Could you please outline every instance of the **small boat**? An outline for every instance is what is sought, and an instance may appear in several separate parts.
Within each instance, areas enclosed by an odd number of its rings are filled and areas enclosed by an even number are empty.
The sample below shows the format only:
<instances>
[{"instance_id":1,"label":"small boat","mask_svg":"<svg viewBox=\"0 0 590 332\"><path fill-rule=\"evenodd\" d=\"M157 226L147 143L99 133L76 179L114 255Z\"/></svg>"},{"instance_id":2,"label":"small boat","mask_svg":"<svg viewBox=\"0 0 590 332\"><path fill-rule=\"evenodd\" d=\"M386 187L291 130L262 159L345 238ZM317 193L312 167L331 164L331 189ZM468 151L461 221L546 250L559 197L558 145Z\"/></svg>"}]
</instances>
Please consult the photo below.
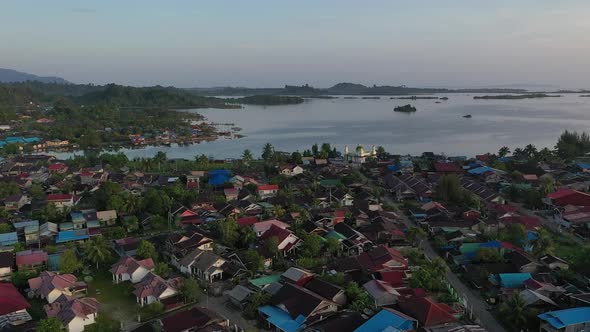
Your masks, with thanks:
<instances>
[{"instance_id":1,"label":"small boat","mask_svg":"<svg viewBox=\"0 0 590 332\"><path fill-rule=\"evenodd\" d=\"M439 101L434 102L437 104L438 104L442 103Z\"/></svg>"},{"instance_id":2,"label":"small boat","mask_svg":"<svg viewBox=\"0 0 590 332\"><path fill-rule=\"evenodd\" d=\"M464 115L463 118L472 118L472 115L470 114L466 114L468 115Z\"/></svg>"}]
</instances>

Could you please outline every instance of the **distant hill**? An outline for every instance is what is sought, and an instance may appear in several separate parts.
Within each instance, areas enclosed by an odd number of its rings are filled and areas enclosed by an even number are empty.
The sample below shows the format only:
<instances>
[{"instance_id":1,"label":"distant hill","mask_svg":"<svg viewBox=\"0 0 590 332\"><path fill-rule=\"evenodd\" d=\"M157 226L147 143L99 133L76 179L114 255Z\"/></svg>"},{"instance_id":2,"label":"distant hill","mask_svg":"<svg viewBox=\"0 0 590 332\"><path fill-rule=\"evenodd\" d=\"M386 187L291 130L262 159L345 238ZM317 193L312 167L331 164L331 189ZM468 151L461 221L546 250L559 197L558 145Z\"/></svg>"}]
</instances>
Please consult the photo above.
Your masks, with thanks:
<instances>
[{"instance_id":1,"label":"distant hill","mask_svg":"<svg viewBox=\"0 0 590 332\"><path fill-rule=\"evenodd\" d=\"M69 84L70 82L62 78L58 77L44 77L9 69L0 68L0 83L12 83L16 82L37 81L45 83Z\"/></svg>"}]
</instances>

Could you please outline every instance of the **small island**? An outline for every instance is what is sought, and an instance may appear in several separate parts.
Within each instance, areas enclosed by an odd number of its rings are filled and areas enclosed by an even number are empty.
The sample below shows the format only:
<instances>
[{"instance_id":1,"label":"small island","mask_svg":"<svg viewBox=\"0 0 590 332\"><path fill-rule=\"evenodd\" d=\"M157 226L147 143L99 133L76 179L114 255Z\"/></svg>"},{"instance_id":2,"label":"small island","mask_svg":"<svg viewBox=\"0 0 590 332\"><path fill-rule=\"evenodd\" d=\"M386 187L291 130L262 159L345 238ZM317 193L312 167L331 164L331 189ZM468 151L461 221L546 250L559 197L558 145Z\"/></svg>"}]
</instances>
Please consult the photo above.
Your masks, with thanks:
<instances>
[{"instance_id":1,"label":"small island","mask_svg":"<svg viewBox=\"0 0 590 332\"><path fill-rule=\"evenodd\" d=\"M413 106L409 104L402 106L397 106L394 108L394 112L412 113L417 111L417 109Z\"/></svg>"},{"instance_id":2,"label":"small island","mask_svg":"<svg viewBox=\"0 0 590 332\"><path fill-rule=\"evenodd\" d=\"M415 96L394 97L389 98L391 99L406 100L422 100L420 99L426 100L439 99L438 97L434 96L417 96L413 95Z\"/></svg>"},{"instance_id":3,"label":"small island","mask_svg":"<svg viewBox=\"0 0 590 332\"><path fill-rule=\"evenodd\" d=\"M578 97L590 97L590 95L581 95Z\"/></svg>"},{"instance_id":4,"label":"small island","mask_svg":"<svg viewBox=\"0 0 590 332\"><path fill-rule=\"evenodd\" d=\"M376 96L369 96L365 97L362 97L362 99L380 99L380 97Z\"/></svg>"},{"instance_id":5,"label":"small island","mask_svg":"<svg viewBox=\"0 0 590 332\"><path fill-rule=\"evenodd\" d=\"M474 96L473 99L497 99L512 100L527 99L542 98L561 97L561 95L551 95L543 93L533 93L531 94L520 94L498 95L492 95L478 96Z\"/></svg>"},{"instance_id":6,"label":"small island","mask_svg":"<svg viewBox=\"0 0 590 332\"><path fill-rule=\"evenodd\" d=\"M446 97L441 97L440 100L449 100L449 98L445 96Z\"/></svg>"},{"instance_id":7,"label":"small island","mask_svg":"<svg viewBox=\"0 0 590 332\"><path fill-rule=\"evenodd\" d=\"M266 95L255 95L251 96L246 96L248 97L230 99L228 100L230 103L234 103L252 105L261 105L265 106L280 105L287 105L300 104L304 102L304 100L302 97L294 96L267 95Z\"/></svg>"}]
</instances>

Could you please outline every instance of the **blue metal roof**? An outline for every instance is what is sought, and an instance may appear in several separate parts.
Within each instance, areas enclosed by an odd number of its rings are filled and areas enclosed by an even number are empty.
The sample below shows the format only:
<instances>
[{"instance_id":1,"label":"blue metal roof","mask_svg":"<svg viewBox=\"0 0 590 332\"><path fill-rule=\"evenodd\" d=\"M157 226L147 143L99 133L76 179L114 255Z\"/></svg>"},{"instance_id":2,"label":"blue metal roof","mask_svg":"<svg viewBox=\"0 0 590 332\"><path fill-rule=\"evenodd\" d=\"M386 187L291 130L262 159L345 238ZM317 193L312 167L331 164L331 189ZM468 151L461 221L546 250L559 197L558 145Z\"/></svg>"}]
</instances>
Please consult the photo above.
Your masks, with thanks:
<instances>
[{"instance_id":1,"label":"blue metal roof","mask_svg":"<svg viewBox=\"0 0 590 332\"><path fill-rule=\"evenodd\" d=\"M4 233L0 234L0 245L2 245L7 246L12 245L18 242L18 237L16 232L13 232L9 233Z\"/></svg>"},{"instance_id":2,"label":"blue metal roof","mask_svg":"<svg viewBox=\"0 0 590 332\"><path fill-rule=\"evenodd\" d=\"M476 175L480 175L489 172L494 171L493 169L487 166L481 166L483 167L479 167L469 170L468 173Z\"/></svg>"},{"instance_id":3,"label":"blue metal roof","mask_svg":"<svg viewBox=\"0 0 590 332\"><path fill-rule=\"evenodd\" d=\"M89 238L88 232L84 229L82 230L78 230L62 231L58 233L58 236L56 240L56 243L61 243L65 242L74 241L84 240Z\"/></svg>"},{"instance_id":4,"label":"blue metal roof","mask_svg":"<svg viewBox=\"0 0 590 332\"><path fill-rule=\"evenodd\" d=\"M388 164L387 169L390 171L394 172L399 170L400 168L399 166L395 165L389 165Z\"/></svg>"},{"instance_id":5,"label":"blue metal roof","mask_svg":"<svg viewBox=\"0 0 590 332\"><path fill-rule=\"evenodd\" d=\"M209 184L215 186L219 186L229 181L230 175L230 170L220 169L218 170L213 170L208 172L209 178Z\"/></svg>"},{"instance_id":6,"label":"blue metal roof","mask_svg":"<svg viewBox=\"0 0 590 332\"><path fill-rule=\"evenodd\" d=\"M271 324L277 327L282 331L287 332L296 332L302 329L305 318L300 314L296 319L292 319L290 315L286 312L275 307L271 306L258 307L258 311L269 317L266 320Z\"/></svg>"},{"instance_id":7,"label":"blue metal roof","mask_svg":"<svg viewBox=\"0 0 590 332\"><path fill-rule=\"evenodd\" d=\"M498 280L501 286L505 288L522 288L524 281L532 278L532 275L529 273L502 273L498 275Z\"/></svg>"},{"instance_id":8,"label":"blue metal roof","mask_svg":"<svg viewBox=\"0 0 590 332\"><path fill-rule=\"evenodd\" d=\"M565 327L574 325L587 323L590 322L590 307L578 307L569 309L548 312L538 315L540 319L545 321L551 325L556 329L561 329Z\"/></svg>"},{"instance_id":9,"label":"blue metal roof","mask_svg":"<svg viewBox=\"0 0 590 332\"><path fill-rule=\"evenodd\" d=\"M394 332L401 331L409 331L414 330L414 323L415 321L406 317L402 317L401 314L397 314L391 311L383 309L378 313L371 318L358 328L353 331L356 332L375 332L390 331Z\"/></svg>"},{"instance_id":10,"label":"blue metal roof","mask_svg":"<svg viewBox=\"0 0 590 332\"><path fill-rule=\"evenodd\" d=\"M576 164L579 168L584 169L590 169L590 164L582 162L577 162Z\"/></svg>"}]
</instances>

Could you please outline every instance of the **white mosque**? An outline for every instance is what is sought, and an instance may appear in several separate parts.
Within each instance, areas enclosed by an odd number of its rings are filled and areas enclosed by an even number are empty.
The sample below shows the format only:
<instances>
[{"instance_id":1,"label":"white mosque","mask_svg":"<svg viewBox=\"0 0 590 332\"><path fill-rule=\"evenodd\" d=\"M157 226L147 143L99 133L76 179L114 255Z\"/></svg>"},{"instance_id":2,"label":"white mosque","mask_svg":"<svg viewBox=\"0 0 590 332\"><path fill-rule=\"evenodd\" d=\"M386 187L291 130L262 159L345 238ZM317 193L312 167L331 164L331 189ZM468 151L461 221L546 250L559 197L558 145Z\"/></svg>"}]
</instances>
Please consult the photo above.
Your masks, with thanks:
<instances>
[{"instance_id":1,"label":"white mosque","mask_svg":"<svg viewBox=\"0 0 590 332\"><path fill-rule=\"evenodd\" d=\"M365 151L363 145L358 145L352 154L349 149L348 145L345 146L344 155L346 160L351 162L353 165L359 166L366 162L367 157L368 158L377 156L376 147L373 145L370 152Z\"/></svg>"}]
</instances>

